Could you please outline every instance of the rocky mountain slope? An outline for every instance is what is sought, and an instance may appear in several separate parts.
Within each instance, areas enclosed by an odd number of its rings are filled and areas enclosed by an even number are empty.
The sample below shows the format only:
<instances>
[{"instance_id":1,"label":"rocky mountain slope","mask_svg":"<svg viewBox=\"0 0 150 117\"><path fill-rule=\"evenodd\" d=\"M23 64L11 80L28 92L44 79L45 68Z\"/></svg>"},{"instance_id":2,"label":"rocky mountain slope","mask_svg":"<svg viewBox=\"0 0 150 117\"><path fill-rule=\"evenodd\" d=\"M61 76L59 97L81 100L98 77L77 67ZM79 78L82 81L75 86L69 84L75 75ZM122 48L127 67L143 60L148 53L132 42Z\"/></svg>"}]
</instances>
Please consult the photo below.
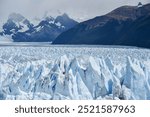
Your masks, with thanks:
<instances>
[{"instance_id":1,"label":"rocky mountain slope","mask_svg":"<svg viewBox=\"0 0 150 117\"><path fill-rule=\"evenodd\" d=\"M128 45L132 46L149 47L150 49L150 26L149 21L150 11L150 4L145 4L147 5L139 6L125 6L118 8L107 14L102 16L97 17L93 19L80 23L76 26L58 36L54 41L53 44L86 44L113 45Z\"/></svg>"}]
</instances>

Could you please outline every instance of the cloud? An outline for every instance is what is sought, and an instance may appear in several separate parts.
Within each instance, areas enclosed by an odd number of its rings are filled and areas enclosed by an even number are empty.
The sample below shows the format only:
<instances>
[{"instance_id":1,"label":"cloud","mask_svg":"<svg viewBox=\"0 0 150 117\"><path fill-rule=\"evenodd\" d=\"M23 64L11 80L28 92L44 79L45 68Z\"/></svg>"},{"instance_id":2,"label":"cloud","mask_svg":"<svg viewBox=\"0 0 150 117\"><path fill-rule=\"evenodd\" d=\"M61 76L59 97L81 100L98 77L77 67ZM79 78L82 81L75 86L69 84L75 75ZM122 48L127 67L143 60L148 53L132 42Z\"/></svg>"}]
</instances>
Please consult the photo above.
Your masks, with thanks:
<instances>
[{"instance_id":1,"label":"cloud","mask_svg":"<svg viewBox=\"0 0 150 117\"><path fill-rule=\"evenodd\" d=\"M102 15L107 13L115 8L116 8L123 5L137 5L139 1L140 0L0 0L0 22L2 22L6 21L8 16L11 12L15 12L20 13L26 17L30 19L34 18L35 17L41 17L45 14L46 10L48 14L55 15L61 12L61 13L65 13L64 12L68 14L73 18L77 19L81 19L83 20L92 18L96 16ZM146 3L150 2L149 0L141 0L142 3Z\"/></svg>"}]
</instances>

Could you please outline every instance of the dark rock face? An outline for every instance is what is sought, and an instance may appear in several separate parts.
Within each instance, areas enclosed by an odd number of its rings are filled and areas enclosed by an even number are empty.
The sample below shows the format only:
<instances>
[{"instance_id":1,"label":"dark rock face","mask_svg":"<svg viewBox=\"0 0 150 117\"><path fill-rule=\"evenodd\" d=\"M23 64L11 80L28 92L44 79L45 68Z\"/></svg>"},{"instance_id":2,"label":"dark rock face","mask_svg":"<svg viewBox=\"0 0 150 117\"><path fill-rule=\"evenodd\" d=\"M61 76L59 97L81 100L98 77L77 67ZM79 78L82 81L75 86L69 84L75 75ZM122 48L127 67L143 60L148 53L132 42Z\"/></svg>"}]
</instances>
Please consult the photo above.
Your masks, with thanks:
<instances>
[{"instance_id":1,"label":"dark rock face","mask_svg":"<svg viewBox=\"0 0 150 117\"><path fill-rule=\"evenodd\" d=\"M76 26L68 30L57 37L53 43L54 44L93 44L112 45L128 45L132 46L149 47L144 44L145 43L149 42L150 38L149 22L150 10L150 4L146 4L148 5L143 5L142 7L134 6L125 6L118 8L111 12L103 16L97 17L93 19L80 23ZM138 41L140 40L146 40L144 41Z\"/></svg>"},{"instance_id":2,"label":"dark rock face","mask_svg":"<svg viewBox=\"0 0 150 117\"><path fill-rule=\"evenodd\" d=\"M130 26L130 28L128 28L128 30L121 36L119 40L115 42L115 44L122 45L136 46L141 47L150 48L150 16L146 16L148 17L142 17L134 21Z\"/></svg>"}]
</instances>

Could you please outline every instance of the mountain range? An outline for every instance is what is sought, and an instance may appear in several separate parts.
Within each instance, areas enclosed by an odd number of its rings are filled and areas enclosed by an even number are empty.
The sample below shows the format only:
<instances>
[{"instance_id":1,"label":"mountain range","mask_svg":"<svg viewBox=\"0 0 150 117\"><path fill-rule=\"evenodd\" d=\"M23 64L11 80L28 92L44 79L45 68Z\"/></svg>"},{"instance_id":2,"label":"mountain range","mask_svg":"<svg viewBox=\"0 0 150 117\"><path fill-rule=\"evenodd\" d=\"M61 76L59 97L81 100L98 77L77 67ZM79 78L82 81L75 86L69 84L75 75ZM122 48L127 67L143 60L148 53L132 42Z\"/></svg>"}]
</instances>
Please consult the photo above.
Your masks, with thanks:
<instances>
[{"instance_id":1,"label":"mountain range","mask_svg":"<svg viewBox=\"0 0 150 117\"><path fill-rule=\"evenodd\" d=\"M116 9L102 16L98 16L92 19L79 23L73 19L72 19L66 14L61 15L54 18L50 16L46 16L45 18L41 19L37 25L33 25L30 21L20 14L14 13L10 14L7 21L3 26L3 30L4 31L0 32L0 36L10 36L14 42L52 42L52 44L76 44L99 45L117 45L136 46L141 47L150 48L150 4L143 5L141 4L137 6L123 6Z\"/></svg>"},{"instance_id":2,"label":"mountain range","mask_svg":"<svg viewBox=\"0 0 150 117\"><path fill-rule=\"evenodd\" d=\"M15 13L11 13L13 14L10 14L7 21L3 26L3 31L1 32L0 33L1 36L10 35L14 42L52 42L58 35L67 30L71 28L77 24L79 22L77 22L69 17L67 14L64 14L55 18L51 17L46 17L39 22L39 24L35 25L33 25L30 21L20 14Z\"/></svg>"},{"instance_id":3,"label":"mountain range","mask_svg":"<svg viewBox=\"0 0 150 117\"><path fill-rule=\"evenodd\" d=\"M147 5L133 6L124 6L120 7L105 15L96 17L87 21L82 22L78 24L72 28L64 32L57 37L53 42L53 44L84 44L103 45L123 45L136 46L150 48L150 4L145 4Z\"/></svg>"}]
</instances>

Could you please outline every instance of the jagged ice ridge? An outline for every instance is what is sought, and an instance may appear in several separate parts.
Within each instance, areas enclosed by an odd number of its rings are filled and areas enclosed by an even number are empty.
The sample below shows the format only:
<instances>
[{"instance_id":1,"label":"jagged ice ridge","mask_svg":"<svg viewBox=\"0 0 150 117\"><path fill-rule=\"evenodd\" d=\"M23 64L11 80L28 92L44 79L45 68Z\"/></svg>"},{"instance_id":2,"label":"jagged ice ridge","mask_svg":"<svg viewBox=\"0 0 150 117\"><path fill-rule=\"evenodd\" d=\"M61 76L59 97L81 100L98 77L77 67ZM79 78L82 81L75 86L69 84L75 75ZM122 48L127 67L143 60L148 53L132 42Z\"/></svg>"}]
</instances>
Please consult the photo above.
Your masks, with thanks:
<instances>
[{"instance_id":1,"label":"jagged ice ridge","mask_svg":"<svg viewBox=\"0 0 150 117\"><path fill-rule=\"evenodd\" d=\"M123 64L114 64L110 57L104 58L89 56L88 57L83 55L70 58L68 55L63 55L58 58L52 61L48 61L43 59L39 60L22 62L12 65L10 63L5 61L1 61L0 68L0 75L1 73L0 82L0 99L23 99L27 100L34 99L46 99L50 100L55 99L53 100L59 99L57 100L68 99L84 99L88 100L111 99L123 99L127 100L134 99L141 99L146 100L150 99L150 63L148 60L142 61L135 59L130 58L132 57L126 57L126 61L123 66Z\"/></svg>"}]
</instances>

